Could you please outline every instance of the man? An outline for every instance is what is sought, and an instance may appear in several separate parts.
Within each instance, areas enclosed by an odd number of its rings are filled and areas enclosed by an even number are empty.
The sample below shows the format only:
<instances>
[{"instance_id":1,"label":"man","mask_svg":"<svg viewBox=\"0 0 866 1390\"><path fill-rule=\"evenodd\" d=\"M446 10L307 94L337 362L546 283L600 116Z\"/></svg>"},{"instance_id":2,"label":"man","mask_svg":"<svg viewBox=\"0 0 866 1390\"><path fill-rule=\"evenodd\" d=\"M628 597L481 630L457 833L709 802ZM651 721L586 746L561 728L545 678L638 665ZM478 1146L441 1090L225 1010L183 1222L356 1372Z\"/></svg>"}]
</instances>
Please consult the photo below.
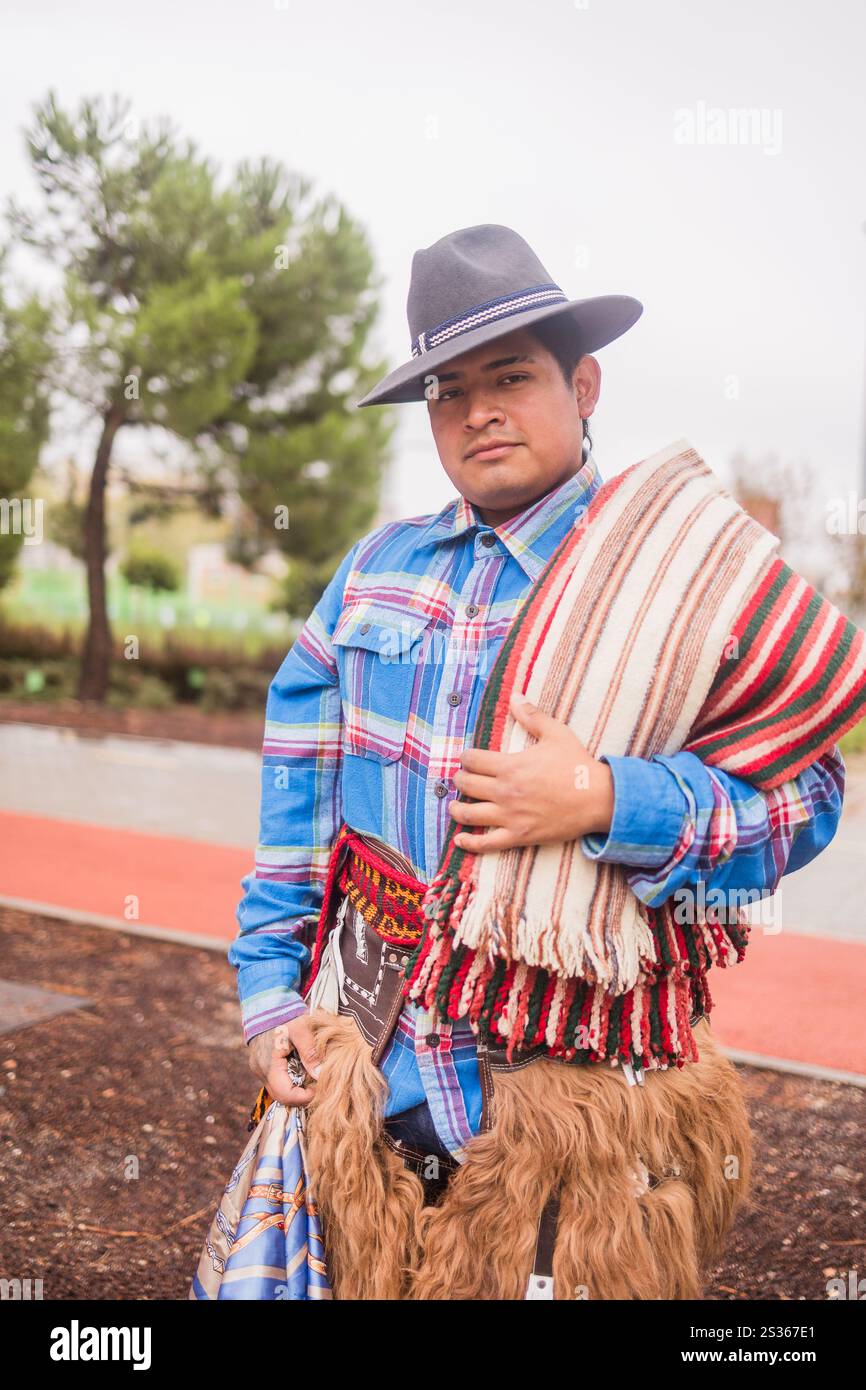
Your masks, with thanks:
<instances>
[{"instance_id":1,"label":"man","mask_svg":"<svg viewBox=\"0 0 866 1390\"><path fill-rule=\"evenodd\" d=\"M468 747L491 666L526 595L602 486L587 426L600 394L601 372L594 351L624 333L642 312L639 303L623 295L569 302L521 237L507 228L484 224L450 234L415 256L408 307L414 354L359 404L425 399L438 457L459 495L438 514L383 524L359 540L346 555L270 686L263 748L261 824L255 871L244 879L238 937L232 945L250 1063L274 1100L328 1114L316 1080L336 1033L314 1029L301 991L324 899L333 888L332 851L342 824L357 832L379 866L392 865L397 883L427 882L436 870L451 817L463 827L454 843L480 857L512 847L576 840L587 859L623 866L636 899L651 909L690 887L772 893L783 875L809 862L833 837L841 810L845 770L835 744L783 785L765 792L686 751L650 757L593 755L566 722L511 700L511 713L535 742L510 756ZM376 954L347 889L342 934L354 940L354 952L340 948L354 1002L347 1007L383 1080L383 1139L424 1185L427 1208L440 1203L458 1169L486 1143L493 1082L466 1017L449 1022L407 999L378 1013L371 1000L396 952ZM354 1283L341 1251L343 1291L383 1297L400 1282ZM285 1060L295 1052L304 1065L307 1083L292 1085ZM351 1225L367 1199L356 1189L340 1220ZM408 1296L444 1296L427 1277ZM503 1096L515 1062L497 1059ZM356 1231L353 1250L376 1238L372 1226ZM379 1263L396 1260L396 1245L379 1250Z\"/></svg>"}]
</instances>

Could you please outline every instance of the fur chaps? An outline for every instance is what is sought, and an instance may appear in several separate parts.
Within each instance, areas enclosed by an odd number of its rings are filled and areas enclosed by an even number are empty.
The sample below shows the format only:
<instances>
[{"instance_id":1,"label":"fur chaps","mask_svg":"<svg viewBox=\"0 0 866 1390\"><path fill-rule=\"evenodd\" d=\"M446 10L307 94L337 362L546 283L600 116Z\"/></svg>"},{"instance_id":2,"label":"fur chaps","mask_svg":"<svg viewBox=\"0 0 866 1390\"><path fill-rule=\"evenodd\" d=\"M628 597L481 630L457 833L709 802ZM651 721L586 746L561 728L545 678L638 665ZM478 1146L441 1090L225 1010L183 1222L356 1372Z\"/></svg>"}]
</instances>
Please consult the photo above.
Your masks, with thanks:
<instances>
[{"instance_id":1,"label":"fur chaps","mask_svg":"<svg viewBox=\"0 0 866 1390\"><path fill-rule=\"evenodd\" d=\"M551 1191L560 1189L560 1208L553 1267L554 1296L559 1299L692 1299L701 1297L701 1268L718 1256L737 1209L749 1195L752 1133L734 1065L720 1053L706 1017L694 1027L700 1061L644 1074L644 1085L628 1086L620 1070L597 1064L571 1066L542 1058L515 1072L495 1072L492 1129L473 1138L439 1202L425 1207L422 1182L381 1138L387 1085L353 1019L319 1009L310 1014L322 1062L315 1098L304 1112L308 1162L323 1222L329 1276L336 1299L523 1300L532 1265L539 1216Z\"/></svg>"}]
</instances>

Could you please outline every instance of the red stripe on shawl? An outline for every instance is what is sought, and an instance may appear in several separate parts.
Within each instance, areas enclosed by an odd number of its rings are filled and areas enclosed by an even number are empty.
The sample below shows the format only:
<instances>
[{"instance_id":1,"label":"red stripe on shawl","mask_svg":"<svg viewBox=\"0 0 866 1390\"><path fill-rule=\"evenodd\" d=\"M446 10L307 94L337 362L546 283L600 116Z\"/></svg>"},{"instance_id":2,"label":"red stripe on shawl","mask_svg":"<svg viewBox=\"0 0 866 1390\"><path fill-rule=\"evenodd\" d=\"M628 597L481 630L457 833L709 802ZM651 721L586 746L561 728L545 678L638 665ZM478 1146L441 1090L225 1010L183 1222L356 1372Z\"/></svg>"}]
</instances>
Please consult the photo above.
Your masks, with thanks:
<instances>
[{"instance_id":1,"label":"red stripe on shawl","mask_svg":"<svg viewBox=\"0 0 866 1390\"><path fill-rule=\"evenodd\" d=\"M573 548L623 482L631 469L627 470L601 486L591 501L583 518L580 532L568 537L568 543L563 542L561 550L552 557L549 570L532 598L533 612L542 604L549 590L551 580L572 553ZM522 627L509 654L508 661L502 679L502 697L494 719L490 747L499 752L506 718L509 714L507 698L515 688L517 668L521 661L528 638L528 629L533 625L528 621L529 607L520 616ZM559 606L554 604L538 637L530 660L530 670L534 669L539 651Z\"/></svg>"},{"instance_id":2,"label":"red stripe on shawl","mask_svg":"<svg viewBox=\"0 0 866 1390\"><path fill-rule=\"evenodd\" d=\"M500 751L506 718L510 716L507 698L515 688L518 668L521 663L529 638L530 629L533 625L529 618L529 608L520 614L521 627L510 651L502 680L500 698L494 718L490 747ZM537 607L547 595L552 579L567 556L571 554L572 545L564 545L556 564L547 575L544 584L533 597L533 610ZM557 613L558 605L553 605L545 621L543 629L538 635L530 661L530 672L534 668L540 648ZM574 537L569 537L575 544Z\"/></svg>"},{"instance_id":3,"label":"red stripe on shawl","mask_svg":"<svg viewBox=\"0 0 866 1390\"><path fill-rule=\"evenodd\" d=\"M765 743L783 737L783 744L767 752L759 753L737 766L737 776L752 782L766 766L785 758L784 770L762 782L763 787L789 780L820 756L822 749L822 731L836 725L833 741L863 718L863 695L866 691L866 674L845 698L846 715L832 709L806 733L801 733L802 724L813 717L817 709L790 709L801 699L806 698L827 673L826 663L820 663L815 671L802 679L785 697L785 705L768 728L758 708L743 720L746 726L740 735L735 728L723 748L709 754L705 761L711 764L721 759L730 759L734 752L738 758ZM863 646L863 633L858 630L852 640L848 654L820 699L821 704L830 702ZM823 649L834 652L849 621L841 612ZM816 627L812 626L798 651L798 663L806 659L817 643ZM805 741L803 752L795 758L785 755L784 733L791 733L799 743ZM775 691L769 702L779 697ZM764 724L758 729L752 724Z\"/></svg>"},{"instance_id":4,"label":"red stripe on shawl","mask_svg":"<svg viewBox=\"0 0 866 1390\"><path fill-rule=\"evenodd\" d=\"M728 697L732 687L742 679L743 667L736 654L726 658L731 670L722 683L705 704L695 725L696 730L706 730L710 738L714 717L729 723L748 711L753 697L763 684L770 670L777 665L780 653L811 597L807 589L795 609L790 622L756 670L750 681L730 708L716 716L715 711ZM736 645L734 653L744 640L750 625L784 563L776 559L770 573L734 625L730 637ZM791 586L797 582L797 576L792 574L791 581L787 583L762 624L764 631L773 625L787 600ZM756 665L757 652L746 658L750 665ZM755 644L760 643L760 633L755 640Z\"/></svg>"}]
</instances>

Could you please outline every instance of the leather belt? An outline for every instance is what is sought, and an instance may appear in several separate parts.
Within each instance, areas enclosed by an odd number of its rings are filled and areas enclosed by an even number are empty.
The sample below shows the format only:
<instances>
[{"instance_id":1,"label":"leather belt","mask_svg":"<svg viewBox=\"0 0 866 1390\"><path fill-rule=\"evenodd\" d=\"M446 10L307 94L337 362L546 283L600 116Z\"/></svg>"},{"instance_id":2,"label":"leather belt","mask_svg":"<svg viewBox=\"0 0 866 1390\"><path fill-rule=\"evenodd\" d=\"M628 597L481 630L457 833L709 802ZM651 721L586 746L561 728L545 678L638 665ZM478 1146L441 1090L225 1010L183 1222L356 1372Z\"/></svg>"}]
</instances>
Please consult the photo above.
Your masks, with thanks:
<instances>
[{"instance_id":1,"label":"leather belt","mask_svg":"<svg viewBox=\"0 0 866 1390\"><path fill-rule=\"evenodd\" d=\"M528 1280L525 1298L533 1301L553 1299L553 1260L558 1222L560 1201L558 1192L553 1192L546 1201L539 1220L533 1268Z\"/></svg>"}]
</instances>

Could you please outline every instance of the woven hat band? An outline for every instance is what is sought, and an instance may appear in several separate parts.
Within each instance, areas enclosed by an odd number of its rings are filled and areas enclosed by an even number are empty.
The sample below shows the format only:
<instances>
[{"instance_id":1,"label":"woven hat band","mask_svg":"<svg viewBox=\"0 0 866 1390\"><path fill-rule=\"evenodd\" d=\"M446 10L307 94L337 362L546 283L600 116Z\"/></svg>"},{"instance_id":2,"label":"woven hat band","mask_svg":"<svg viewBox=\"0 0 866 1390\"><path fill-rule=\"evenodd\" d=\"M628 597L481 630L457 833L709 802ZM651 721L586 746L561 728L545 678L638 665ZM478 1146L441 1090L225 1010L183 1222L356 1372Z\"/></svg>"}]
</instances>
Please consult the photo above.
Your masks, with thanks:
<instances>
[{"instance_id":1,"label":"woven hat band","mask_svg":"<svg viewBox=\"0 0 866 1390\"><path fill-rule=\"evenodd\" d=\"M568 303L568 297L555 282L547 282L489 300L464 313L445 320L434 328L421 333L411 343L412 356L417 357L434 348L476 328L527 310L559 302Z\"/></svg>"}]
</instances>

